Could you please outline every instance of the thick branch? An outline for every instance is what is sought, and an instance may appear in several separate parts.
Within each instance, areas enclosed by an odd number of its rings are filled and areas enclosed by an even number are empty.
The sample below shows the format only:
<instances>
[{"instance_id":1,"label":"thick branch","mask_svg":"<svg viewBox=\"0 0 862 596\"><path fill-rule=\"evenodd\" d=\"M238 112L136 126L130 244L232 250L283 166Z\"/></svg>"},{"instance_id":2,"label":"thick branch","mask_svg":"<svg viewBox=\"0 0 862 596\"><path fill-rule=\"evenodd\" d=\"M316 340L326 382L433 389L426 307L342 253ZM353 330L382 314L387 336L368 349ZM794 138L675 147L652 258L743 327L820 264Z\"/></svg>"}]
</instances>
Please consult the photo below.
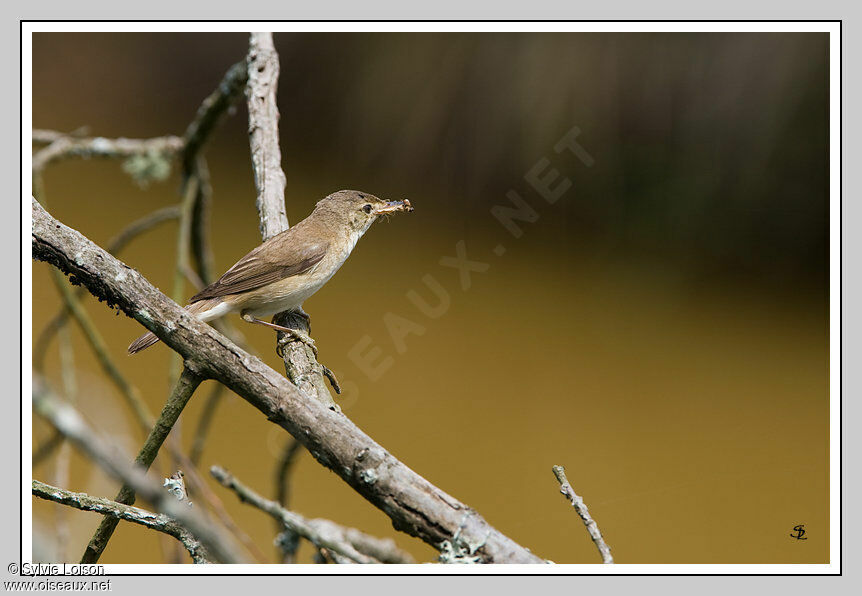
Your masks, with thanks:
<instances>
[{"instance_id":1,"label":"thick branch","mask_svg":"<svg viewBox=\"0 0 862 596\"><path fill-rule=\"evenodd\" d=\"M418 537L437 548L455 541L470 545L485 563L540 563L544 561L488 524L479 514L433 485L403 464L341 414L330 410L316 400L310 400L286 379L206 324L199 321L157 290L141 274L120 262L80 234L58 222L33 199L32 204L32 258L51 263L85 286L99 299L135 318L185 359L187 365L198 374L218 380L300 441L317 460L337 474L358 492L390 517L396 529Z\"/></svg>"},{"instance_id":2,"label":"thick branch","mask_svg":"<svg viewBox=\"0 0 862 596\"><path fill-rule=\"evenodd\" d=\"M140 525L169 535L177 539L188 551L195 563L211 563L206 550L198 539L184 527L168 516L163 514L155 513L106 499L92 496L85 493L73 492L34 480L32 480L32 494L37 497L84 511L91 511Z\"/></svg>"},{"instance_id":3,"label":"thick branch","mask_svg":"<svg viewBox=\"0 0 862 596\"><path fill-rule=\"evenodd\" d=\"M107 250L112 254L116 256L129 242L142 233L163 222L179 218L179 206L170 206L155 211L133 222L123 230L108 243ZM33 368L41 372L44 368L44 363L50 341L59 330L65 326L71 309L64 303L57 313L46 325L34 344L33 355ZM75 301L79 301L86 292L82 287L72 295Z\"/></svg>"},{"instance_id":4,"label":"thick branch","mask_svg":"<svg viewBox=\"0 0 862 596\"><path fill-rule=\"evenodd\" d=\"M587 529L601 556L603 564L610 564L614 563L610 550L605 542L601 533L596 523L592 518L585 503L581 497L575 493L568 480L563 466L556 465L552 468L554 474L561 486L560 491L571 503L587 528Z\"/></svg>"},{"instance_id":5,"label":"thick branch","mask_svg":"<svg viewBox=\"0 0 862 596\"><path fill-rule=\"evenodd\" d=\"M356 563L413 563L412 557L399 549L391 539L387 540L368 535L356 529L345 527L326 519L308 519L283 507L276 502L266 499L236 479L232 474L217 466L213 466L210 471L213 476L224 486L234 491L241 501L249 504L265 512L283 524L285 528L306 539L319 548L326 548L345 557Z\"/></svg>"}]
</instances>

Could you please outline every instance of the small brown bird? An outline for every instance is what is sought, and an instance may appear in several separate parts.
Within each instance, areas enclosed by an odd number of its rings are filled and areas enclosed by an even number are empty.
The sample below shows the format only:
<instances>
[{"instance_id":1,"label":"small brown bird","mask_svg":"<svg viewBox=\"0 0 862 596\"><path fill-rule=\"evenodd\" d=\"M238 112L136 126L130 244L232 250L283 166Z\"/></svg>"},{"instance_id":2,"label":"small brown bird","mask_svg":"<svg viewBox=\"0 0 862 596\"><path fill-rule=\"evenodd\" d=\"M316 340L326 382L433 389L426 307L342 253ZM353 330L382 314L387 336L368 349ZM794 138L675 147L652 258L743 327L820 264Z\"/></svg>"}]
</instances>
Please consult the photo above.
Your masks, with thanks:
<instances>
[{"instance_id":1,"label":"small brown bird","mask_svg":"<svg viewBox=\"0 0 862 596\"><path fill-rule=\"evenodd\" d=\"M296 225L266 241L243 257L218 280L192 297L186 309L200 320L206 322L237 311L245 321L260 324L283 331L315 348L310 338L296 331L259 319L286 311L296 311L306 317L301 304L324 285L344 263L359 239L380 216L400 212L412 212L413 208L409 201L386 201L367 193L343 189L319 201L311 214ZM153 333L146 333L128 347L129 354L134 354L160 341Z\"/></svg>"}]
</instances>

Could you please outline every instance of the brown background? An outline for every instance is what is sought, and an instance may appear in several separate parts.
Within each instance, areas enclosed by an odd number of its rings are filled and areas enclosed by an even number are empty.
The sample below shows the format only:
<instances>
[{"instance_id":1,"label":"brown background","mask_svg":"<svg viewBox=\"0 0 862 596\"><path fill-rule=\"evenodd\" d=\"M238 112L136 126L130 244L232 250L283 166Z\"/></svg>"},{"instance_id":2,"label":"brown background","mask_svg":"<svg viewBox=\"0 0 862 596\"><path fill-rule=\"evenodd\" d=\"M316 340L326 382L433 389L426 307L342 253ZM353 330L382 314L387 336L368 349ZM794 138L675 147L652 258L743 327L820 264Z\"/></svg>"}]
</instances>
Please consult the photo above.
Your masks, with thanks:
<instances>
[{"instance_id":1,"label":"brown background","mask_svg":"<svg viewBox=\"0 0 862 596\"><path fill-rule=\"evenodd\" d=\"M620 563L823 563L828 561L827 40L820 34L276 34L282 64L279 97L289 218L295 224L324 196L343 187L412 200L417 212L373 227L340 273L306 304L322 359L348 387L342 405L356 423L419 473L470 505L510 537L555 562L597 562L599 558L581 523L559 494L550 466L564 463ZM88 125L91 135L141 137L182 132L202 99L246 50L245 34L36 34L33 45L33 127L69 130ZM178 178L139 189L116 163L95 160L58 163L46 174L46 201L53 215L103 245L126 223L177 200ZM212 226L219 272L260 242L243 106L215 134L207 150L214 191ZM241 400L230 394L218 412L202 463L223 465L266 495L271 495L275 464L287 437ZM431 560L434 550L392 529L388 519L304 453L296 469L292 508L394 538L420 560ZM142 443L140 434L115 388L104 379L78 329L71 326L78 405L91 422L131 453ZM142 328L89 299L85 306L104 334L113 356L156 412L168 392L169 351L161 345L131 359L124 350ZM134 242L121 257L167 292L172 286L176 226L168 223ZM37 542L67 523L70 537L60 557L77 561L99 518L33 500ZM156 534L123 523L103 562L162 562ZM549 206L524 182L524 174L543 156L574 184L561 201ZM514 188L540 212L515 241L489 213ZM233 515L266 552L274 553L272 520L213 485ZM434 321L419 313L405 295L412 289L432 300L421 279L431 273L452 297L449 311ZM43 263L33 264L34 335L60 305ZM347 356L365 334L395 363L373 382ZM113 497L117 485L74 454L68 488ZM463 292L455 270L438 265L462 239L471 259L491 263ZM398 354L382 320L390 311L424 327ZM574 125L596 164L590 169L552 147ZM272 332L236 321L251 344L279 371ZM208 389L205 385L182 416L182 443L188 447ZM61 387L56 340L46 356L53 380ZM50 462L33 469L34 477L51 483L56 467ZM34 423L34 447L49 435L43 422ZM796 524L806 524L808 541L789 538ZM508 249L500 258L490 251L499 242Z\"/></svg>"}]
</instances>

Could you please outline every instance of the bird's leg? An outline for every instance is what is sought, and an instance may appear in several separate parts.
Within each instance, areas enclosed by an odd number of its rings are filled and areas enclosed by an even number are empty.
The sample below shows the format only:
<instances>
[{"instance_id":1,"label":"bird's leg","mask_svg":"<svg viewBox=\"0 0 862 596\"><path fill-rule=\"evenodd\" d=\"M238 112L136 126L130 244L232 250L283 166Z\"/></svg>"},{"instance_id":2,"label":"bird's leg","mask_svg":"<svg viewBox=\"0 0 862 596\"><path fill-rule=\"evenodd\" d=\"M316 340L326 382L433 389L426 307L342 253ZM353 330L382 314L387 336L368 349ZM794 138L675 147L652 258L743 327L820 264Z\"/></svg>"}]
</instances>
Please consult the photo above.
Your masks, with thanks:
<instances>
[{"instance_id":1,"label":"bird's leg","mask_svg":"<svg viewBox=\"0 0 862 596\"><path fill-rule=\"evenodd\" d=\"M246 322L263 325L284 332L288 337L283 341L298 341L308 346L314 354L317 359L318 351L314 342L308 335L300 331L289 328L259 319L246 312L240 315ZM281 341L277 351L280 357L283 357L283 346Z\"/></svg>"},{"instance_id":2,"label":"bird's leg","mask_svg":"<svg viewBox=\"0 0 862 596\"><path fill-rule=\"evenodd\" d=\"M248 313L242 313L241 316L244 320L250 323L260 324L283 332L288 336L280 339L276 348L276 353L280 358L284 358L284 348L285 344L291 341L298 341L308 346L313 353L316 360L318 357L318 350L314 342L310 336L300 331L289 328L273 323L261 320ZM337 395L341 393L341 388L337 379L330 369L321 363L319 363L322 370L322 374L328 378ZM294 313L305 319L310 333L310 320L309 315L300 308Z\"/></svg>"}]
</instances>

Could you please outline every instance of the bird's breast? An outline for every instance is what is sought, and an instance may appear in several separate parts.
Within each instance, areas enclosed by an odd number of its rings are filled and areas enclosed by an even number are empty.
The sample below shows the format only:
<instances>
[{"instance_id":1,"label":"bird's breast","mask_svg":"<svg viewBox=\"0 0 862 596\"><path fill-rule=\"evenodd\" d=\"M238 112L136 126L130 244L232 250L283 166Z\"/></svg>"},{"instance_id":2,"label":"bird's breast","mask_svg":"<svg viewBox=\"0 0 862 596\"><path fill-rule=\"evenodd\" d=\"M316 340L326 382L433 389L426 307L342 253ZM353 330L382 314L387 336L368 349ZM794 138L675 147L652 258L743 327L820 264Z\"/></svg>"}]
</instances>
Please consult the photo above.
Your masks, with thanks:
<instances>
[{"instance_id":1,"label":"bird's breast","mask_svg":"<svg viewBox=\"0 0 862 596\"><path fill-rule=\"evenodd\" d=\"M236 301L236 310L245 310L255 316L261 317L268 316L284 311L298 309L303 302L320 289L331 278L344 262L349 254L333 253L327 255L313 267L302 274L291 276L237 296Z\"/></svg>"}]
</instances>

